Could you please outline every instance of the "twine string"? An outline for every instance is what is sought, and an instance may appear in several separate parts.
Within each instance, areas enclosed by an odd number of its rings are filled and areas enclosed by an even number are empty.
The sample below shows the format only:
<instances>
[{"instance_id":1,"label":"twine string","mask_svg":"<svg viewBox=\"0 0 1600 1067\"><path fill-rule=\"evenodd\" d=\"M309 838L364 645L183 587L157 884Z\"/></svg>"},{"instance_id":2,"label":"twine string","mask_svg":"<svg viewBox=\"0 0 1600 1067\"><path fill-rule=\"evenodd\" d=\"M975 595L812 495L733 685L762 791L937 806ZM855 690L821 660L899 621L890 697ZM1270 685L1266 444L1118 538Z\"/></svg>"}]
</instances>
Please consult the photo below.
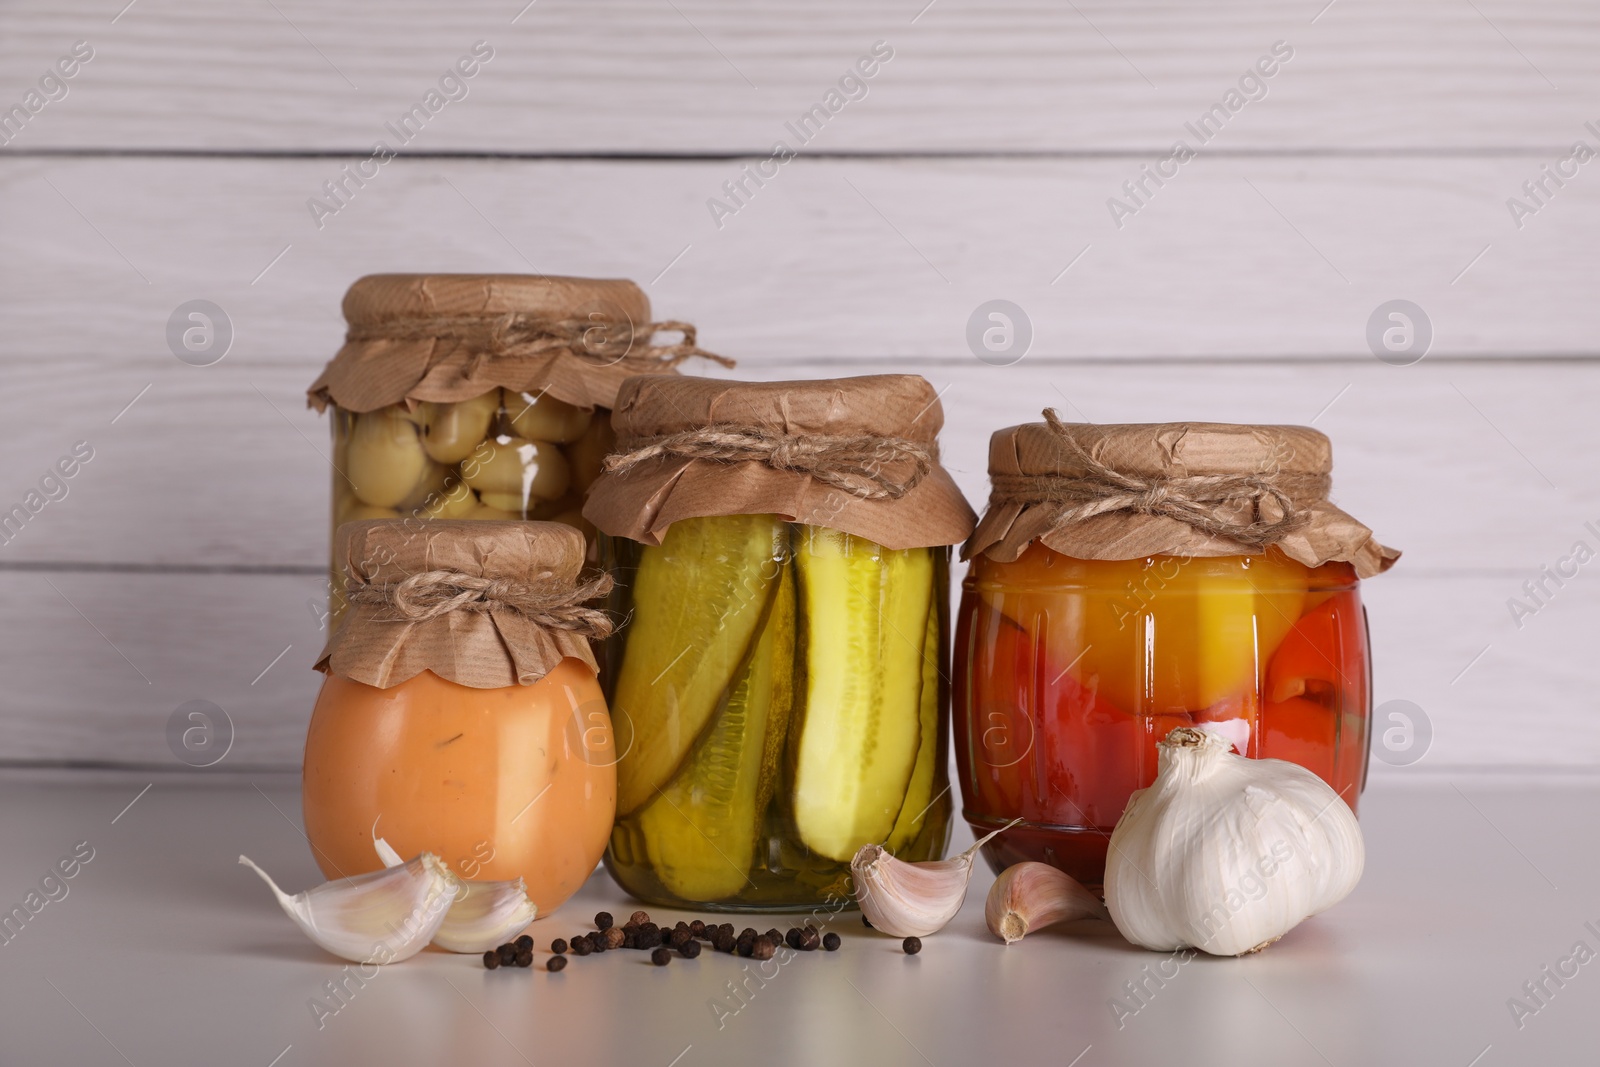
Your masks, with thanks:
<instances>
[{"instance_id":1,"label":"twine string","mask_svg":"<svg viewBox=\"0 0 1600 1067\"><path fill-rule=\"evenodd\" d=\"M434 570L416 573L395 584L359 584L349 592L350 602L388 607L400 621L424 622L457 611L484 613L512 612L547 630L569 631L592 639L608 637L614 627L605 612L584 605L610 592L613 580L607 573L576 587L561 587L552 582L549 572L542 573L535 582L504 578L487 578L450 570Z\"/></svg>"}]
</instances>

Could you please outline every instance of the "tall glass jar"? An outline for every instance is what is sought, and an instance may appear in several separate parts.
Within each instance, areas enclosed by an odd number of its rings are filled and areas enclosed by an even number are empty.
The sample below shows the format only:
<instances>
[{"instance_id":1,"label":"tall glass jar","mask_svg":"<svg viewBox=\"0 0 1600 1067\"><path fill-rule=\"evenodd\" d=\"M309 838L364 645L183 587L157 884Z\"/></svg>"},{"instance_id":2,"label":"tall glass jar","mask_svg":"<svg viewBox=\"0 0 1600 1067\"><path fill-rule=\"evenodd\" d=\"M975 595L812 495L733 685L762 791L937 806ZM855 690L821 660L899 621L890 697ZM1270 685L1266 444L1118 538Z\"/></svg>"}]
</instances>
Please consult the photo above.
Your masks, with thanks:
<instances>
[{"instance_id":1,"label":"tall glass jar","mask_svg":"<svg viewBox=\"0 0 1600 1067\"><path fill-rule=\"evenodd\" d=\"M948 547L940 539L971 520L951 485L896 454L910 438L879 436L878 472L900 495L858 496L849 475L821 484L774 465L775 454L812 451L811 462L857 472L874 399L879 426L932 439L940 414L926 414L927 427L906 426L937 400L921 379L744 385L646 377L624 385L616 415L621 469L597 482L588 512L602 531L603 557L616 580L612 614L626 620L606 646L602 679L618 725L618 816L606 862L619 885L645 901L728 911L847 906L850 859L865 844L880 844L907 861L938 858L947 844L951 808L947 775ZM700 430L676 430L663 423L716 409ZM826 448L854 433L852 461ZM647 515L629 503L639 493L656 498ZM657 449L666 434L674 444L635 462L637 448ZM785 514L756 509L782 502ZM829 411L824 396L846 397Z\"/></svg>"},{"instance_id":2,"label":"tall glass jar","mask_svg":"<svg viewBox=\"0 0 1600 1067\"><path fill-rule=\"evenodd\" d=\"M534 519L562 522L594 535L580 514L583 498L613 442L607 415L621 381L638 373L670 373L677 363L697 353L693 328L681 323L652 323L647 296L630 281L511 275L372 275L357 280L344 297L347 342L307 393L313 406L332 409L332 530L349 521L390 517L409 521ZM343 568L335 539L330 561L330 615L335 626L345 610L340 578ZM657 329L682 331L682 341L664 347L653 344Z\"/></svg>"},{"instance_id":3,"label":"tall glass jar","mask_svg":"<svg viewBox=\"0 0 1600 1067\"><path fill-rule=\"evenodd\" d=\"M1090 886L1101 882L1109 838L1131 794L1155 778L1158 742L1174 727L1195 726L1224 735L1243 756L1289 760L1315 771L1354 809L1365 781L1371 710L1370 652L1358 578L1385 569L1398 556L1324 500L1332 453L1320 433L1291 427L1230 427L1207 424L1091 427L1056 423L1000 430L990 456L996 499L969 548L973 560L962 586L954 661L955 746L967 820L980 835L1022 818L984 848L996 870L1023 860L1049 861ZM1144 507L1106 508L1121 498Z\"/></svg>"},{"instance_id":4,"label":"tall glass jar","mask_svg":"<svg viewBox=\"0 0 1600 1067\"><path fill-rule=\"evenodd\" d=\"M585 552L581 536L558 524L437 522L419 537L394 520L356 522L339 531L351 566L353 610L317 666L327 673L308 728L303 773L303 807L307 836L319 866L330 879L379 869L373 838L381 835L404 857L432 851L463 880L523 880L541 916L555 909L588 879L605 848L614 813L616 747L584 627L604 618L599 612L580 613L575 626L552 627L516 600L532 593L540 604L581 601L586 592L575 585Z\"/></svg>"}]
</instances>

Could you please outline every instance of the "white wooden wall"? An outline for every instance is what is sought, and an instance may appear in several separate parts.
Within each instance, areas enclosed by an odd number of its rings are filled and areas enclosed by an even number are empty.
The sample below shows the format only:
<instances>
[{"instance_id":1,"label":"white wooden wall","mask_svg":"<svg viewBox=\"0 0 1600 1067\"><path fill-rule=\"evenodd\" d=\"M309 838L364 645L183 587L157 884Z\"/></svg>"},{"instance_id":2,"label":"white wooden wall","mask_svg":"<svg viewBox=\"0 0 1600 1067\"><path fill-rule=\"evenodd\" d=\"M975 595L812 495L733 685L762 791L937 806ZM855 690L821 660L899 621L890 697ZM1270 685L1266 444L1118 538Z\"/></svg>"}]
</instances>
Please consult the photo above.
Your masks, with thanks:
<instances>
[{"instance_id":1,"label":"white wooden wall","mask_svg":"<svg viewBox=\"0 0 1600 1067\"><path fill-rule=\"evenodd\" d=\"M1335 438L1337 500L1407 554L1395 571L1369 583L1379 700L1411 699L1433 719L1433 750L1406 775L1479 766L1600 768L1600 709L1593 698L1600 562L1582 570L1518 627L1506 601L1580 539L1600 550L1596 422L1600 163L1582 166L1517 226L1506 201L1600 131L1600 8L1582 0L1236 0L1232 3L616 0L205 3L195 0L0 1L0 109L10 109L79 40L95 54L0 150L0 506L18 502L77 440L95 456L0 553L0 761L175 766L164 736L172 709L196 697L226 708L238 734L222 770L295 765L312 699L327 506L326 428L301 395L343 335L338 302L348 282L368 271L529 271L635 278L662 315L696 320L709 347L740 359L739 375L768 378L912 370L944 389L947 461L981 507L987 434L1052 406L1093 421L1312 421ZM306 201L371 147L478 40L494 55L397 157L317 228ZM1294 52L1227 126L1119 229L1106 201L1158 159L1278 41ZM879 40L894 51L855 99L720 228L705 203L771 148ZM165 323L178 304L199 297L225 308L237 336L222 362L194 368L168 351ZM1404 368L1378 362L1365 341L1368 315L1394 297L1423 306L1436 332L1428 357ZM1032 350L1008 368L980 363L964 340L968 315L990 298L1014 300L1033 321Z\"/></svg>"}]
</instances>

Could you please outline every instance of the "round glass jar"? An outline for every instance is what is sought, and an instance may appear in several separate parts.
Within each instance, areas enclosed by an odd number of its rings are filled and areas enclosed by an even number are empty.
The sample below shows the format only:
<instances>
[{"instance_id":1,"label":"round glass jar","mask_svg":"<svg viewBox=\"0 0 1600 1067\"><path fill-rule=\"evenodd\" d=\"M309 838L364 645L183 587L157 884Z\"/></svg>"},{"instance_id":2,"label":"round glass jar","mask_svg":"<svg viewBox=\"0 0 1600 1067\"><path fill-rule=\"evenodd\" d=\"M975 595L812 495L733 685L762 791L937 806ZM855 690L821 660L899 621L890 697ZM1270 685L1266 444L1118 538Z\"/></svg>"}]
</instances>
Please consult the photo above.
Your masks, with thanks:
<instances>
[{"instance_id":1,"label":"round glass jar","mask_svg":"<svg viewBox=\"0 0 1600 1067\"><path fill-rule=\"evenodd\" d=\"M996 871L1022 860L1048 861L1091 887L1101 885L1110 835L1132 794L1155 780L1158 743L1175 727L1197 727L1223 735L1246 757L1286 759L1319 774L1354 811L1366 777L1371 709L1370 651L1358 580L1387 568L1398 555L1325 500L1332 453L1323 435L1300 428L1184 424L1088 427L1054 422L999 431L990 451L995 497L967 552L972 561L962 586L953 663L954 746L966 820L980 836L1021 818L983 848Z\"/></svg>"},{"instance_id":2,"label":"round glass jar","mask_svg":"<svg viewBox=\"0 0 1600 1067\"><path fill-rule=\"evenodd\" d=\"M946 848L952 806L947 775L948 548L974 518L933 455L941 415L933 389L919 377L888 376L818 382L730 383L684 378L637 378L623 385L613 417L619 448L591 493L586 513L601 531L602 560L615 579L611 615L626 620L604 646L602 680L618 731L618 815L605 862L619 885L646 902L724 911L853 907L848 864L862 845L881 844L906 861L938 858Z\"/></svg>"},{"instance_id":3,"label":"round glass jar","mask_svg":"<svg viewBox=\"0 0 1600 1067\"><path fill-rule=\"evenodd\" d=\"M581 535L567 526L545 523L434 522L421 534L392 519L348 524L339 533L350 567L352 611L317 665L327 674L312 715L304 755L303 808L307 836L321 870L331 879L379 869L373 838L381 835L404 857L432 851L462 879L523 881L541 917L558 907L590 877L604 850L615 810L616 750L606 706L585 634L601 613L581 607L596 588L575 585L585 552Z\"/></svg>"},{"instance_id":4,"label":"round glass jar","mask_svg":"<svg viewBox=\"0 0 1600 1067\"><path fill-rule=\"evenodd\" d=\"M332 528L365 519L546 520L571 524L592 539L593 529L580 517L583 499L613 441L607 414L621 381L639 373L669 373L682 359L701 354L688 324L651 322L648 297L631 281L509 275L394 275L366 276L353 283L342 304L349 327L345 344L307 393L313 406L332 411ZM330 562L330 616L335 626L346 610L339 581L344 565L334 539ZM657 330L679 331L683 338L673 345L655 345Z\"/></svg>"}]
</instances>

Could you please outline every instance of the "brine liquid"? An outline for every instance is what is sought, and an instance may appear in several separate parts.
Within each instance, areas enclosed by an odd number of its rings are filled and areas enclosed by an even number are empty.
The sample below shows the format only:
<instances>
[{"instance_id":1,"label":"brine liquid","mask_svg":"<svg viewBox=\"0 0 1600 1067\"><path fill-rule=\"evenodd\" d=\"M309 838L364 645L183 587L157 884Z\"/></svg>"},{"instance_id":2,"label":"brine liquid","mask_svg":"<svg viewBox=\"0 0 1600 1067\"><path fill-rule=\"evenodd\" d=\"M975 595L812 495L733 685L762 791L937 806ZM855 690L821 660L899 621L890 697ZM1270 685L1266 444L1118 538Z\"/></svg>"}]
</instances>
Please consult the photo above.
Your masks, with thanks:
<instances>
[{"instance_id":1,"label":"brine liquid","mask_svg":"<svg viewBox=\"0 0 1600 1067\"><path fill-rule=\"evenodd\" d=\"M954 659L954 736L966 818L979 835L1018 817L1026 820L984 847L996 871L1021 860L1047 861L1093 887L1101 884L1109 836L1133 792L1152 783L1157 769L1157 742L1178 726L1200 726L1225 734L1244 756L1290 760L1318 774L1354 809L1365 779L1370 708L1369 660L1364 617L1354 572L1346 563L1307 568L1271 551L1260 556L1211 558L1160 556L1128 561L1088 561L1065 557L1035 542L1015 563L975 560L963 585Z\"/></svg>"}]
</instances>

